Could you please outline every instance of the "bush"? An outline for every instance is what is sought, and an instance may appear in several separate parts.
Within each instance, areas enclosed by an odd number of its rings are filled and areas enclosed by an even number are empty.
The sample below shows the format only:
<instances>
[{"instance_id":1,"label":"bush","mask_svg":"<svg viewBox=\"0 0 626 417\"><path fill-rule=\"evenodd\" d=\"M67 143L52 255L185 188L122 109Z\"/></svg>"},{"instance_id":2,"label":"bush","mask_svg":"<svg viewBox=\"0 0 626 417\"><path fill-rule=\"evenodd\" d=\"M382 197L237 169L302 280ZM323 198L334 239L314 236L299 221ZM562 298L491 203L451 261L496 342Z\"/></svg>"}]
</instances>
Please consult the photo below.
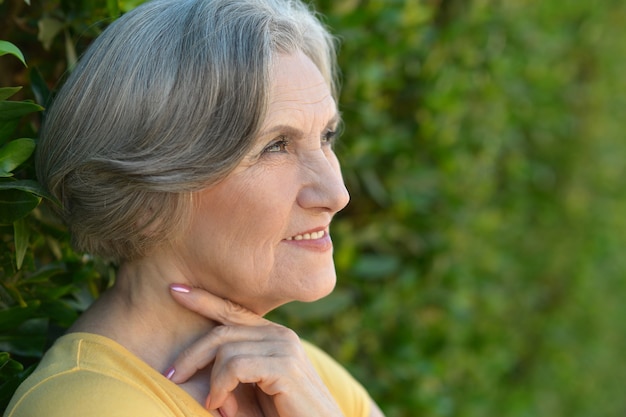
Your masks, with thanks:
<instances>
[{"instance_id":1,"label":"bush","mask_svg":"<svg viewBox=\"0 0 626 417\"><path fill-rule=\"evenodd\" d=\"M413 416L551 415L556 416L624 415L626 404L619 389L626 371L620 362L626 338L619 330L626 312L621 299L626 289L620 273L626 265L620 252L624 246L626 196L619 185L626 145L621 138L621 118L625 47L621 24L626 15L623 2L547 2L470 0L337 2L318 0L316 5L342 40L340 63L344 74L341 107L347 128L338 148L352 201L333 226L339 283L332 296L313 304L290 303L270 315L331 352L363 382L390 417ZM32 141L7 141L21 155L4 170L15 175L0 184L28 181L31 187L2 200L1 211L21 200L17 194L32 202L19 213L31 213L2 227L0 306L0 349L12 355L0 354L0 401L5 401L51 341L114 279L114 269L93 257L71 251L64 230L42 205L30 211L43 195L33 183L32 162L23 160ZM0 39L8 39L22 49L32 70L26 71L14 56L2 57L1 85L30 85L17 94L20 100L34 99L45 107L47 91L109 20L135 5L120 1L46 2L45 6L14 0L0 4ZM38 118L25 114L11 138L36 137Z\"/></svg>"}]
</instances>

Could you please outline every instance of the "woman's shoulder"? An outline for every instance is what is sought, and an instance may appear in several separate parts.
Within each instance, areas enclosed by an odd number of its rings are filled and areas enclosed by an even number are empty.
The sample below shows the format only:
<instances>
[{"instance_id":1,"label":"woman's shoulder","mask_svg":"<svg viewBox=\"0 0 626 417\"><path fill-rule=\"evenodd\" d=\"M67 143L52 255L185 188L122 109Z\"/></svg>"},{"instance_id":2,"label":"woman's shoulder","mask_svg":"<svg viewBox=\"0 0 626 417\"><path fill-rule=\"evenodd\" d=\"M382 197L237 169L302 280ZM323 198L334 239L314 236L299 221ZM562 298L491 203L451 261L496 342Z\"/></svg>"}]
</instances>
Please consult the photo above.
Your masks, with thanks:
<instances>
[{"instance_id":1,"label":"woman's shoulder","mask_svg":"<svg viewBox=\"0 0 626 417\"><path fill-rule=\"evenodd\" d=\"M347 370L328 354L318 347L309 342L303 340L302 344L309 359L317 371L321 378L339 405L346 417L362 417L369 416L371 404L371 400L367 392L364 388Z\"/></svg>"},{"instance_id":2,"label":"woman's shoulder","mask_svg":"<svg viewBox=\"0 0 626 417\"><path fill-rule=\"evenodd\" d=\"M6 412L5 417L45 416L52 417L74 415L105 416L117 415L122 416L181 417L185 415L185 407L180 407L178 395L173 395L170 388L175 385L113 341L98 335L76 333L61 337L46 354L37 368L17 390Z\"/></svg>"}]
</instances>

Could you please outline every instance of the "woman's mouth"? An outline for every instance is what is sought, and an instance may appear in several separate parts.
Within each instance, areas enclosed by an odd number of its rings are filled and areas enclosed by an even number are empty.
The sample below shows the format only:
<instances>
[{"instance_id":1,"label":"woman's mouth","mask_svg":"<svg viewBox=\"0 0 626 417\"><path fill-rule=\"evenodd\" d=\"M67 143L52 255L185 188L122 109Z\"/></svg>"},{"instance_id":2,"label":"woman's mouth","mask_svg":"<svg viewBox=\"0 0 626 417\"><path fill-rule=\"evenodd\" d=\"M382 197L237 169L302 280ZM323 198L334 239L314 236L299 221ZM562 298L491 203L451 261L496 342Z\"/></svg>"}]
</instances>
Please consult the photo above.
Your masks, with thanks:
<instances>
[{"instance_id":1,"label":"woman's mouth","mask_svg":"<svg viewBox=\"0 0 626 417\"><path fill-rule=\"evenodd\" d=\"M284 239L285 242L294 246L318 252L325 252L332 249L333 245L327 228L322 228L301 233Z\"/></svg>"},{"instance_id":2,"label":"woman's mouth","mask_svg":"<svg viewBox=\"0 0 626 417\"><path fill-rule=\"evenodd\" d=\"M296 240L294 241L309 240L314 240L322 238L326 233L323 229L319 231L314 232L299 234L288 238L285 240L289 241Z\"/></svg>"}]
</instances>

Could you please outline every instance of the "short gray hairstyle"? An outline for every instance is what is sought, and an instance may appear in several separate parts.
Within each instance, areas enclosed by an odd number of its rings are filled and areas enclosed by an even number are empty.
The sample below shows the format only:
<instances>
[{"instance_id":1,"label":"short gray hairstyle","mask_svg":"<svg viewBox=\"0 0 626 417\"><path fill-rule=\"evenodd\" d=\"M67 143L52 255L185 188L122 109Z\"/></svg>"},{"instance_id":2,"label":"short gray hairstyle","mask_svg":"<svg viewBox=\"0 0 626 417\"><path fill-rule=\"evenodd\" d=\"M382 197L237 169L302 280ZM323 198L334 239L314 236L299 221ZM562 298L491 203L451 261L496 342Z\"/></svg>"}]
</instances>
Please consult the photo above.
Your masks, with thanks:
<instances>
[{"instance_id":1,"label":"short gray hairstyle","mask_svg":"<svg viewBox=\"0 0 626 417\"><path fill-rule=\"evenodd\" d=\"M268 105L272 66L277 54L301 51L312 60L327 81L336 100L335 40L309 7L296 0L155 0L140 6L116 20L94 41L59 92L42 126L36 157L38 178L61 203L61 217L68 226L76 249L120 262L139 258L155 246L173 239L188 223L193 203L193 194L225 177L250 149L264 120Z\"/></svg>"}]
</instances>

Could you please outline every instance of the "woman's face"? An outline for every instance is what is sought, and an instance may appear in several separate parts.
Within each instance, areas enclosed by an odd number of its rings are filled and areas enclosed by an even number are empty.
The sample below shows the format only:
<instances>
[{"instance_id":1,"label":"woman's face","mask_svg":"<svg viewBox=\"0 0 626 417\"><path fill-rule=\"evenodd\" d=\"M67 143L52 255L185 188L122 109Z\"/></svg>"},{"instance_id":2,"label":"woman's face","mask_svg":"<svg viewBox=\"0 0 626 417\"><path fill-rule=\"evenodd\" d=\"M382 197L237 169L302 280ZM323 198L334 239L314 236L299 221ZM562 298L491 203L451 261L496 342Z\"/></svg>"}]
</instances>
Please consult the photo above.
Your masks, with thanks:
<instances>
[{"instance_id":1,"label":"woman's face","mask_svg":"<svg viewBox=\"0 0 626 417\"><path fill-rule=\"evenodd\" d=\"M335 213L345 207L349 199L341 174L338 160L332 148L333 137L338 123L337 109L326 82L312 61L302 53L280 56L276 62L267 118L251 152L225 180L196 194L196 208L190 230L185 237L180 254L185 272L192 283L261 314L292 300L311 301L327 295L334 287L336 278L332 254L332 244L329 233L329 225Z\"/></svg>"}]
</instances>

